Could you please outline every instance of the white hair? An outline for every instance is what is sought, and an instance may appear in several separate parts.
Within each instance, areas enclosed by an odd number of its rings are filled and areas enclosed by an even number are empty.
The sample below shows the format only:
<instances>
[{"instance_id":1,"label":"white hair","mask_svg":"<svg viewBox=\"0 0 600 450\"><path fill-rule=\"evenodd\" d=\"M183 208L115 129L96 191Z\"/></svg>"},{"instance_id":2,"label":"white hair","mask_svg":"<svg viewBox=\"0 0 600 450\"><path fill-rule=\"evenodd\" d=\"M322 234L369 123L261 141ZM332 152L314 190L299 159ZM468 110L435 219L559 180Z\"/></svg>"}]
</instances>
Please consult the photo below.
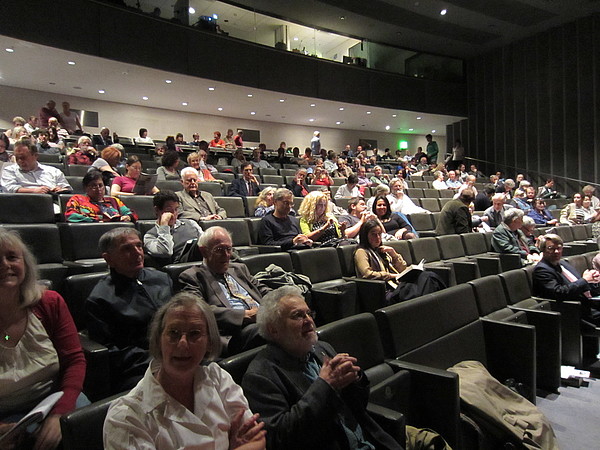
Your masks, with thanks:
<instances>
[{"instance_id":1,"label":"white hair","mask_svg":"<svg viewBox=\"0 0 600 450\"><path fill-rule=\"evenodd\" d=\"M181 179L183 180L187 174L192 174L196 175L197 178L199 175L198 171L195 168L191 167L185 167L187 168L182 169L180 173L181 175Z\"/></svg>"}]
</instances>

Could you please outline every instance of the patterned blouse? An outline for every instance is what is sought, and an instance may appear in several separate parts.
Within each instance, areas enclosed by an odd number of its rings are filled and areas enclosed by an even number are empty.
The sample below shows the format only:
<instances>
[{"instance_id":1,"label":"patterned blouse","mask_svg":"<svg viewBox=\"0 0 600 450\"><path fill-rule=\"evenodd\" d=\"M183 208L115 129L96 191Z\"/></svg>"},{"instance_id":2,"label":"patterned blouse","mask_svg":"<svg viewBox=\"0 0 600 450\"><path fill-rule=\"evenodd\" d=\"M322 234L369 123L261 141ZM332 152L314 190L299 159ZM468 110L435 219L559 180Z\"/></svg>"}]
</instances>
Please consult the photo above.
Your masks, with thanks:
<instances>
[{"instance_id":1,"label":"patterned blouse","mask_svg":"<svg viewBox=\"0 0 600 450\"><path fill-rule=\"evenodd\" d=\"M71 197L68 202L66 208L65 217L68 222L113 222L120 221L121 216L129 216L134 223L138 218L136 213L131 210L118 199L114 197L105 196L100 202L92 202L88 196L79 194Z\"/></svg>"}]
</instances>

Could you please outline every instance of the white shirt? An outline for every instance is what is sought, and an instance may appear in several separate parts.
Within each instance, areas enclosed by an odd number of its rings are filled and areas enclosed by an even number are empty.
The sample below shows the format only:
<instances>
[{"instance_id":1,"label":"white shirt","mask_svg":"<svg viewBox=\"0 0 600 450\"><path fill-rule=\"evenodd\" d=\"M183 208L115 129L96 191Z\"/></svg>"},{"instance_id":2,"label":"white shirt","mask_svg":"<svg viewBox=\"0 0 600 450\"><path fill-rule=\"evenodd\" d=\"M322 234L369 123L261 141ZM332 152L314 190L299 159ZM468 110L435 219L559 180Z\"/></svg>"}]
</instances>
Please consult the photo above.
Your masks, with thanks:
<instances>
[{"instance_id":1,"label":"white shirt","mask_svg":"<svg viewBox=\"0 0 600 450\"><path fill-rule=\"evenodd\" d=\"M254 168L274 168L265 160L260 159L262 160L258 161L252 160L250 162Z\"/></svg>"},{"instance_id":2,"label":"white shirt","mask_svg":"<svg viewBox=\"0 0 600 450\"><path fill-rule=\"evenodd\" d=\"M433 181L432 185L434 189L443 190L449 189L448 188L448 186L446 184L446 182L438 179L437 179Z\"/></svg>"},{"instance_id":3,"label":"white shirt","mask_svg":"<svg viewBox=\"0 0 600 450\"><path fill-rule=\"evenodd\" d=\"M34 188L44 186L51 188L58 187L72 191L72 188L67 181L63 173L58 169L54 167L41 164L38 163L36 169L26 172L21 170L17 164L7 165L3 167L0 184L5 192L13 193L17 192L19 188Z\"/></svg>"},{"instance_id":4,"label":"white shirt","mask_svg":"<svg viewBox=\"0 0 600 450\"><path fill-rule=\"evenodd\" d=\"M387 197L390 203L391 211L394 212L400 212L405 215L408 215L416 213L431 213L431 212L418 206L405 194L400 198L397 198L390 193Z\"/></svg>"},{"instance_id":5,"label":"white shirt","mask_svg":"<svg viewBox=\"0 0 600 450\"><path fill-rule=\"evenodd\" d=\"M231 422L240 409L245 410L243 421L247 421L252 415L245 397L240 386L235 383L229 374L215 363L205 366L199 366L194 376L194 409L193 413L166 393L154 376L161 366L157 361L153 361L140 382L126 395L114 401L109 409L104 424L104 449L176 449L194 445L198 448L216 450L229 448L229 431Z\"/></svg>"},{"instance_id":6,"label":"white shirt","mask_svg":"<svg viewBox=\"0 0 600 450\"><path fill-rule=\"evenodd\" d=\"M338 169L338 164L333 161L329 159L326 159L323 164L323 166L327 172L331 174L334 171Z\"/></svg>"},{"instance_id":7,"label":"white shirt","mask_svg":"<svg viewBox=\"0 0 600 450\"><path fill-rule=\"evenodd\" d=\"M344 184L338 189L334 197L336 199L347 197L360 197L360 192L358 187L356 186L351 190L349 190L347 184Z\"/></svg>"},{"instance_id":8,"label":"white shirt","mask_svg":"<svg viewBox=\"0 0 600 450\"><path fill-rule=\"evenodd\" d=\"M144 137L146 138L140 137L136 137L135 140L136 144L137 143L149 144L154 145L154 144L153 140L149 137Z\"/></svg>"},{"instance_id":9,"label":"white shirt","mask_svg":"<svg viewBox=\"0 0 600 450\"><path fill-rule=\"evenodd\" d=\"M154 238L148 234L144 234L144 244L149 254L157 256L172 256L173 254L175 244L173 234L180 226L188 226L194 229L197 233L198 239L204 232L195 220L183 220L176 219L175 223L172 228L168 225L161 225L157 223L157 237Z\"/></svg>"}]
</instances>

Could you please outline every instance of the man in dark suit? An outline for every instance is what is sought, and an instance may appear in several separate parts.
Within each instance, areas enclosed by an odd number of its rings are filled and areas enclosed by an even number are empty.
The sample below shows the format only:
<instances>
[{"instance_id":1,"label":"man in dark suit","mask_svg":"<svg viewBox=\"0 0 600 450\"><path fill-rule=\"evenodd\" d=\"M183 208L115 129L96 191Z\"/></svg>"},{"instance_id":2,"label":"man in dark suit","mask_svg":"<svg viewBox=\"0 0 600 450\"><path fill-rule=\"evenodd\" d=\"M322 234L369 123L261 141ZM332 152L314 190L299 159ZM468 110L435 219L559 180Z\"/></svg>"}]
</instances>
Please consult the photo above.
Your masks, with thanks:
<instances>
[{"instance_id":1,"label":"man in dark suit","mask_svg":"<svg viewBox=\"0 0 600 450\"><path fill-rule=\"evenodd\" d=\"M253 165L249 163L241 165L242 178L234 179L231 183L229 190L229 196L245 197L258 195L262 189L259 185L259 182L253 173Z\"/></svg>"},{"instance_id":2,"label":"man in dark suit","mask_svg":"<svg viewBox=\"0 0 600 450\"><path fill-rule=\"evenodd\" d=\"M533 292L535 296L563 301L579 301L582 306L582 316L596 325L600 325L600 306L597 301L591 298L600 294L600 273L596 270L585 270L582 276L572 265L561 260L563 249L563 241L561 237L555 234L546 234L539 245L543 255L542 259L536 266L533 272Z\"/></svg>"},{"instance_id":3,"label":"man in dark suit","mask_svg":"<svg viewBox=\"0 0 600 450\"><path fill-rule=\"evenodd\" d=\"M244 350L252 348L265 342L258 335L258 331L256 327L256 317L262 298L270 289L252 276L244 264L230 262L232 254L232 240L227 230L221 227L211 227L199 238L198 246L203 258L203 263L184 271L179 278L184 290L193 292L202 297L206 302L212 306L222 338L223 348L227 350L227 354L234 354Z\"/></svg>"},{"instance_id":4,"label":"man in dark suit","mask_svg":"<svg viewBox=\"0 0 600 450\"><path fill-rule=\"evenodd\" d=\"M337 354L329 344L318 341L314 322L309 309L297 288L287 286L273 291L265 296L259 312L258 324L261 335L268 341L267 347L257 355L250 365L243 379L242 385L252 411L259 413L267 431L267 448L296 449L324 449L369 448L399 449L404 448L382 429L366 412L369 389L367 378L356 364L356 359L348 354Z\"/></svg>"},{"instance_id":5,"label":"man in dark suit","mask_svg":"<svg viewBox=\"0 0 600 450\"><path fill-rule=\"evenodd\" d=\"M102 149L109 146L113 144L113 140L110 136L110 131L107 127L103 127L100 132L100 135L95 135L94 134L92 144L95 146L93 147L100 146Z\"/></svg>"},{"instance_id":6,"label":"man in dark suit","mask_svg":"<svg viewBox=\"0 0 600 450\"><path fill-rule=\"evenodd\" d=\"M440 235L467 233L472 231L473 226L469 206L474 198L474 194L473 190L469 188L465 188L460 194L458 198L450 201L442 208L435 232Z\"/></svg>"},{"instance_id":7,"label":"man in dark suit","mask_svg":"<svg viewBox=\"0 0 600 450\"><path fill-rule=\"evenodd\" d=\"M185 190L176 192L180 202L180 211L179 218L184 219L191 219L197 221L202 221L219 219L223 219L227 217L225 209L221 208L210 193L198 190L199 176L197 170L191 167L187 167L181 170L181 181Z\"/></svg>"}]
</instances>

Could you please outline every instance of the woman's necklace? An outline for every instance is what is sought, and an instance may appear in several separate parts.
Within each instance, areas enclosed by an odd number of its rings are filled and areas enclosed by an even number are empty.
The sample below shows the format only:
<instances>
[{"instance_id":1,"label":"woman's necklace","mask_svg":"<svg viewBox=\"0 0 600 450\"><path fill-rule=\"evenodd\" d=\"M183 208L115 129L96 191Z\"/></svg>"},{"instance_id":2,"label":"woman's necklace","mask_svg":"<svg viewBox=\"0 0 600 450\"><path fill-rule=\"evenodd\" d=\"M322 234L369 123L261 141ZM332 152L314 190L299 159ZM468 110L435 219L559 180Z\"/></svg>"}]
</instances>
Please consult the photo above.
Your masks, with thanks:
<instances>
[{"instance_id":1,"label":"woman's necklace","mask_svg":"<svg viewBox=\"0 0 600 450\"><path fill-rule=\"evenodd\" d=\"M8 342L12 340L14 340L14 336L11 336L8 331L9 328L13 325L12 322L15 318L22 310L18 309L11 317L11 318L7 323L7 325L2 325L1 329L0 327L1 333L0 335L3 342ZM25 316L20 318L14 325L17 325L21 323L26 316L25 314Z\"/></svg>"}]
</instances>

